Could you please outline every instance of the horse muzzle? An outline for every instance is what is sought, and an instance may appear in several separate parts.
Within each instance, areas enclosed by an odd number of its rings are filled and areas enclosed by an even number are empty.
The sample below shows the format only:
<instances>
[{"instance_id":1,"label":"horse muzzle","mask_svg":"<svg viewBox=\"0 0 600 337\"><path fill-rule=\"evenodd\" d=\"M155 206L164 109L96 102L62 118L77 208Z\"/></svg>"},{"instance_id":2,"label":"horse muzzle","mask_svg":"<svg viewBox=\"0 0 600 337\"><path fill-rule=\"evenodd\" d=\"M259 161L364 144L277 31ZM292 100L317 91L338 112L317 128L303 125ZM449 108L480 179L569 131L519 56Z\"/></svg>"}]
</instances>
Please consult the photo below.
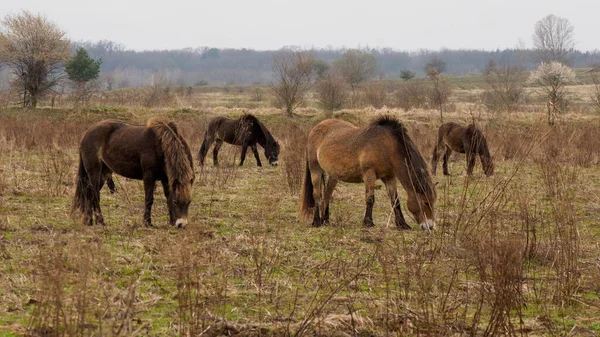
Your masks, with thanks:
<instances>
[{"instance_id":1,"label":"horse muzzle","mask_svg":"<svg viewBox=\"0 0 600 337\"><path fill-rule=\"evenodd\" d=\"M278 166L278 161L273 161L275 162L270 162L270 165L276 167Z\"/></svg>"},{"instance_id":2,"label":"horse muzzle","mask_svg":"<svg viewBox=\"0 0 600 337\"><path fill-rule=\"evenodd\" d=\"M435 225L435 221L430 219L427 219L426 221L420 224L420 228L423 230L434 230Z\"/></svg>"},{"instance_id":3,"label":"horse muzzle","mask_svg":"<svg viewBox=\"0 0 600 337\"><path fill-rule=\"evenodd\" d=\"M177 228L181 228L182 229L186 227L188 223L188 221L187 217L185 217L177 219L175 225L176 223Z\"/></svg>"}]
</instances>

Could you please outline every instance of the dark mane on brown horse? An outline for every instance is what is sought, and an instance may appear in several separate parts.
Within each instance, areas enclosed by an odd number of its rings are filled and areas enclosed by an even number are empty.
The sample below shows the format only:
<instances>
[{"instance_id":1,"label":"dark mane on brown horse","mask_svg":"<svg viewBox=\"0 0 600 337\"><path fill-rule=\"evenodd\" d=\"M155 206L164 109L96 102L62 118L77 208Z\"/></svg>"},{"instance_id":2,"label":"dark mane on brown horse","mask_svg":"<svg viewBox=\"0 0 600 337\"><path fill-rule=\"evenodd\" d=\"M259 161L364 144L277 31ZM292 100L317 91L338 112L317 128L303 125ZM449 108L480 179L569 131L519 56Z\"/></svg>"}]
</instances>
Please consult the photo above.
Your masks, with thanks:
<instances>
[{"instance_id":1,"label":"dark mane on brown horse","mask_svg":"<svg viewBox=\"0 0 600 337\"><path fill-rule=\"evenodd\" d=\"M320 226L327 223L329 218L329 202L338 181L357 183L364 182L366 191L366 210L363 219L363 226L373 226L372 212L375 198L374 193L376 179L384 182L394 211L396 227L404 229L410 229L402 214L396 187L397 178L407 192L407 209L412 213L422 229L433 229L435 222L434 208L436 200L435 186L432 182L425 161L409 136L405 127L393 117L385 116L377 119L365 127L359 128L343 120L330 119L320 122L309 133L307 149L307 159L303 190L300 202L300 216L305 217L313 216L313 226Z\"/></svg>"},{"instance_id":2,"label":"dark mane on brown horse","mask_svg":"<svg viewBox=\"0 0 600 337\"><path fill-rule=\"evenodd\" d=\"M262 166L257 148L257 144L261 145L265 151L265 155L271 165L276 166L278 162L278 157L280 148L278 143L264 124L255 116L251 114L244 114L240 118L235 120L224 117L215 117L209 122L199 154L199 160L200 166L204 166L204 161L210 147L215 143L213 151L213 162L216 167L218 164L218 153L223 142L234 145L238 145L242 147L240 166L243 165L248 147L250 147L254 155L257 162L257 166Z\"/></svg>"},{"instance_id":3,"label":"dark mane on brown horse","mask_svg":"<svg viewBox=\"0 0 600 337\"><path fill-rule=\"evenodd\" d=\"M194 179L193 161L190 149L186 141L178 132L177 126L173 122L159 118L153 118L148 121L147 126L153 130L157 136L160 142L162 151L165 159L165 166L170 189L179 193L183 193L182 197L191 198L191 184L182 184L182 182L191 181ZM187 158L189 161L181 160L181 158Z\"/></svg>"},{"instance_id":4,"label":"dark mane on brown horse","mask_svg":"<svg viewBox=\"0 0 600 337\"><path fill-rule=\"evenodd\" d=\"M417 192L422 193L434 199L436 198L436 192L429 173L427 169L427 165L423 157L416 146L408 135L406 127L395 118L391 116L381 116L370 124L374 125L386 127L391 129L399 144L400 144L399 149L403 158L406 158L406 163L409 168L410 179Z\"/></svg>"},{"instance_id":5,"label":"dark mane on brown horse","mask_svg":"<svg viewBox=\"0 0 600 337\"><path fill-rule=\"evenodd\" d=\"M453 122L449 122L441 125L438 130L438 135L436 145L433 150L432 165L432 171L434 175L436 174L437 164L442 151L445 151L443 157L443 175L449 175L448 166L448 159L453 151L466 154L467 166L467 175L472 175L477 156L479 156L485 174L488 176L493 174L494 168L493 160L489 150L488 142L482 132L472 123L466 126Z\"/></svg>"},{"instance_id":6,"label":"dark mane on brown horse","mask_svg":"<svg viewBox=\"0 0 600 337\"><path fill-rule=\"evenodd\" d=\"M116 121L101 121L90 127L83 136L79 150L79 167L77 176L76 189L72 210L83 212L85 224L92 225L95 216L96 223L103 225L104 221L100 207L100 191L105 183L114 191L113 172L131 179L144 180L145 202L144 221L147 226L151 226L151 210L154 199L154 189L156 180L161 181L167 202L171 224L183 228L187 223L188 208L191 201L191 188L194 178L193 163L188 144L179 133L175 124L160 118L151 118L145 126L131 125Z\"/></svg>"}]
</instances>

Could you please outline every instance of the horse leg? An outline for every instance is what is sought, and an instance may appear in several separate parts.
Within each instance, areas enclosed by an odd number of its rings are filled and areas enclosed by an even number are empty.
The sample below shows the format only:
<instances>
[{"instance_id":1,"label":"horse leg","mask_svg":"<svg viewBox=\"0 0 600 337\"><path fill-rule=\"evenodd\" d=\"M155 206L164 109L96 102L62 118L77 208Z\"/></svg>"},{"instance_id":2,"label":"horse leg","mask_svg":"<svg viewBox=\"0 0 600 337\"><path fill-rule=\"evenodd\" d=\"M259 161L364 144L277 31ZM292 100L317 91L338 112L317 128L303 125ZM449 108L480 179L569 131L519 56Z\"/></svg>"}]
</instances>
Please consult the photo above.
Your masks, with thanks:
<instances>
[{"instance_id":1,"label":"horse leg","mask_svg":"<svg viewBox=\"0 0 600 337\"><path fill-rule=\"evenodd\" d=\"M329 177L327 182L325 191L324 196L323 204L322 208L324 209L323 222L326 225L329 221L329 206L332 195L338 182L339 181L331 177Z\"/></svg>"},{"instance_id":2,"label":"horse leg","mask_svg":"<svg viewBox=\"0 0 600 337\"><path fill-rule=\"evenodd\" d=\"M213 160L214 166L218 166L218 153L222 145L223 141L219 139L218 138L215 142L215 145L213 149Z\"/></svg>"},{"instance_id":3,"label":"horse leg","mask_svg":"<svg viewBox=\"0 0 600 337\"><path fill-rule=\"evenodd\" d=\"M452 152L452 150L450 147L446 146L446 150L443 157L443 173L445 176L449 176L450 174L448 170L448 161Z\"/></svg>"},{"instance_id":4,"label":"horse leg","mask_svg":"<svg viewBox=\"0 0 600 337\"><path fill-rule=\"evenodd\" d=\"M322 217L320 213L320 209L319 205L321 204L321 192L323 180L323 173L321 169L315 168L316 169L311 168L310 175L311 173L311 178L313 185L313 196L315 203L314 215L313 220L312 227L319 227L323 225Z\"/></svg>"},{"instance_id":5,"label":"horse leg","mask_svg":"<svg viewBox=\"0 0 600 337\"><path fill-rule=\"evenodd\" d=\"M256 143L250 146L252 150L257 163L258 168L259 167L262 167L262 165L258 151Z\"/></svg>"},{"instance_id":6,"label":"horse leg","mask_svg":"<svg viewBox=\"0 0 600 337\"><path fill-rule=\"evenodd\" d=\"M144 177L143 182L144 182L145 198L145 207L143 219L145 226L152 227L151 215L151 211L154 200L155 179L152 177Z\"/></svg>"},{"instance_id":7,"label":"horse leg","mask_svg":"<svg viewBox=\"0 0 600 337\"><path fill-rule=\"evenodd\" d=\"M432 175L436 175L438 160L439 162L439 149L437 145L434 146L434 147L431 165L432 171Z\"/></svg>"},{"instance_id":8,"label":"horse leg","mask_svg":"<svg viewBox=\"0 0 600 337\"><path fill-rule=\"evenodd\" d=\"M470 176L472 175L473 171L476 161L476 154L471 151L466 151L467 171L467 175Z\"/></svg>"},{"instance_id":9,"label":"horse leg","mask_svg":"<svg viewBox=\"0 0 600 337\"><path fill-rule=\"evenodd\" d=\"M105 182L105 178L103 174L102 174L100 170L95 170L90 176L90 182L92 186L92 209L91 207L96 224L104 226L104 221L100 206L100 192ZM91 214L90 219L91 221Z\"/></svg>"},{"instance_id":10,"label":"horse leg","mask_svg":"<svg viewBox=\"0 0 600 337\"><path fill-rule=\"evenodd\" d=\"M106 183L109 189L111 194L114 194L116 191L116 187L113 179L112 174L113 173L107 165L103 164L103 165L102 169L103 181L106 181Z\"/></svg>"},{"instance_id":11,"label":"horse leg","mask_svg":"<svg viewBox=\"0 0 600 337\"><path fill-rule=\"evenodd\" d=\"M365 214L363 220L363 226L370 227L374 226L372 215L373 208L375 200L374 191L375 187L376 177L374 170L371 169L364 173L363 178L365 185L365 189L366 207Z\"/></svg>"},{"instance_id":12,"label":"horse leg","mask_svg":"<svg viewBox=\"0 0 600 337\"><path fill-rule=\"evenodd\" d=\"M170 203L169 202L169 197L170 193L167 179L161 179L161 181L165 197L167 201L167 209L168 207L170 225L172 226L175 224L175 220L176 220L173 214L172 207Z\"/></svg>"},{"instance_id":13,"label":"horse leg","mask_svg":"<svg viewBox=\"0 0 600 337\"><path fill-rule=\"evenodd\" d=\"M199 152L199 164L200 166L204 166L204 164L205 158L208 152L211 145L213 144L214 140L214 136L209 136L209 131L206 132L206 133Z\"/></svg>"},{"instance_id":14,"label":"horse leg","mask_svg":"<svg viewBox=\"0 0 600 337\"><path fill-rule=\"evenodd\" d=\"M396 182L395 177L384 182L386 186L387 192L394 212L395 220L395 224L398 229L412 229L407 223L402 213L399 198L397 191Z\"/></svg>"},{"instance_id":15,"label":"horse leg","mask_svg":"<svg viewBox=\"0 0 600 337\"><path fill-rule=\"evenodd\" d=\"M240 162L239 166L243 166L247 152L248 146L245 142L244 144L243 142L242 147Z\"/></svg>"}]
</instances>

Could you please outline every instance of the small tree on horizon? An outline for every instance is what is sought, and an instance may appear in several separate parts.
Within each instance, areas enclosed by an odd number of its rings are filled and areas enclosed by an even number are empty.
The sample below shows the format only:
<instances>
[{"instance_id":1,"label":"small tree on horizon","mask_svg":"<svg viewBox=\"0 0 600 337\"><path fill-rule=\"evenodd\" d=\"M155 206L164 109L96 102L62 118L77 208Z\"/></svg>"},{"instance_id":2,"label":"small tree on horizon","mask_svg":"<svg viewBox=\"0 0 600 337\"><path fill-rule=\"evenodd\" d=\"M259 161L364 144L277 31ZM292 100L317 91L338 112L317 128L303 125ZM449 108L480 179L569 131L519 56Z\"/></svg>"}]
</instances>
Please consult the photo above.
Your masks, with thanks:
<instances>
[{"instance_id":1,"label":"small tree on horizon","mask_svg":"<svg viewBox=\"0 0 600 337\"><path fill-rule=\"evenodd\" d=\"M406 69L402 70L399 76L402 80L407 81L412 79L416 76L415 72L414 72L409 69Z\"/></svg>"},{"instance_id":2,"label":"small tree on horizon","mask_svg":"<svg viewBox=\"0 0 600 337\"><path fill-rule=\"evenodd\" d=\"M444 73L446 70L446 63L441 59L439 55L435 54L427 61L427 62L424 67L424 69L425 73L429 76L430 73L434 72L438 74L438 75Z\"/></svg>"},{"instance_id":3,"label":"small tree on horizon","mask_svg":"<svg viewBox=\"0 0 600 337\"><path fill-rule=\"evenodd\" d=\"M76 102L83 103L87 102L87 98L92 91L93 87L90 83L98 78L100 72L101 60L95 60L89 57L87 50L81 47L77 49L76 53L65 66L65 70L69 78L73 83L75 87Z\"/></svg>"}]
</instances>

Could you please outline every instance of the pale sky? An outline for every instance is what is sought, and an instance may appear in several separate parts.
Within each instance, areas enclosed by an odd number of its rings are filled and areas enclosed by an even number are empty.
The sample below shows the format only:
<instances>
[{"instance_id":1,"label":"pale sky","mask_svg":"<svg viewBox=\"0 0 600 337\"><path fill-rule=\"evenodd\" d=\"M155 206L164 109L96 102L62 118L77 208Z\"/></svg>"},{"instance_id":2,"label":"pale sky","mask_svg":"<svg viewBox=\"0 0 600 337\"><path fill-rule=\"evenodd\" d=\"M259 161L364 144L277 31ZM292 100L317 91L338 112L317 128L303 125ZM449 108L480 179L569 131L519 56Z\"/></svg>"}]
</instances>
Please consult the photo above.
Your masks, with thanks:
<instances>
[{"instance_id":1,"label":"pale sky","mask_svg":"<svg viewBox=\"0 0 600 337\"><path fill-rule=\"evenodd\" d=\"M389 47L397 50L442 49L500 49L516 47L521 40L526 47L530 47L535 23L549 13L569 19L575 29L576 48L582 51L600 49L600 0L416 0L412 1L374 0L359 1L345 0L182 0L153 1L149 0L0 0L0 16L17 13L23 9L42 14L66 31L69 38L75 41L109 40L122 43L129 49L142 50L194 48L204 46L220 48L249 48L263 50L278 49L284 46L317 47Z\"/></svg>"}]
</instances>

